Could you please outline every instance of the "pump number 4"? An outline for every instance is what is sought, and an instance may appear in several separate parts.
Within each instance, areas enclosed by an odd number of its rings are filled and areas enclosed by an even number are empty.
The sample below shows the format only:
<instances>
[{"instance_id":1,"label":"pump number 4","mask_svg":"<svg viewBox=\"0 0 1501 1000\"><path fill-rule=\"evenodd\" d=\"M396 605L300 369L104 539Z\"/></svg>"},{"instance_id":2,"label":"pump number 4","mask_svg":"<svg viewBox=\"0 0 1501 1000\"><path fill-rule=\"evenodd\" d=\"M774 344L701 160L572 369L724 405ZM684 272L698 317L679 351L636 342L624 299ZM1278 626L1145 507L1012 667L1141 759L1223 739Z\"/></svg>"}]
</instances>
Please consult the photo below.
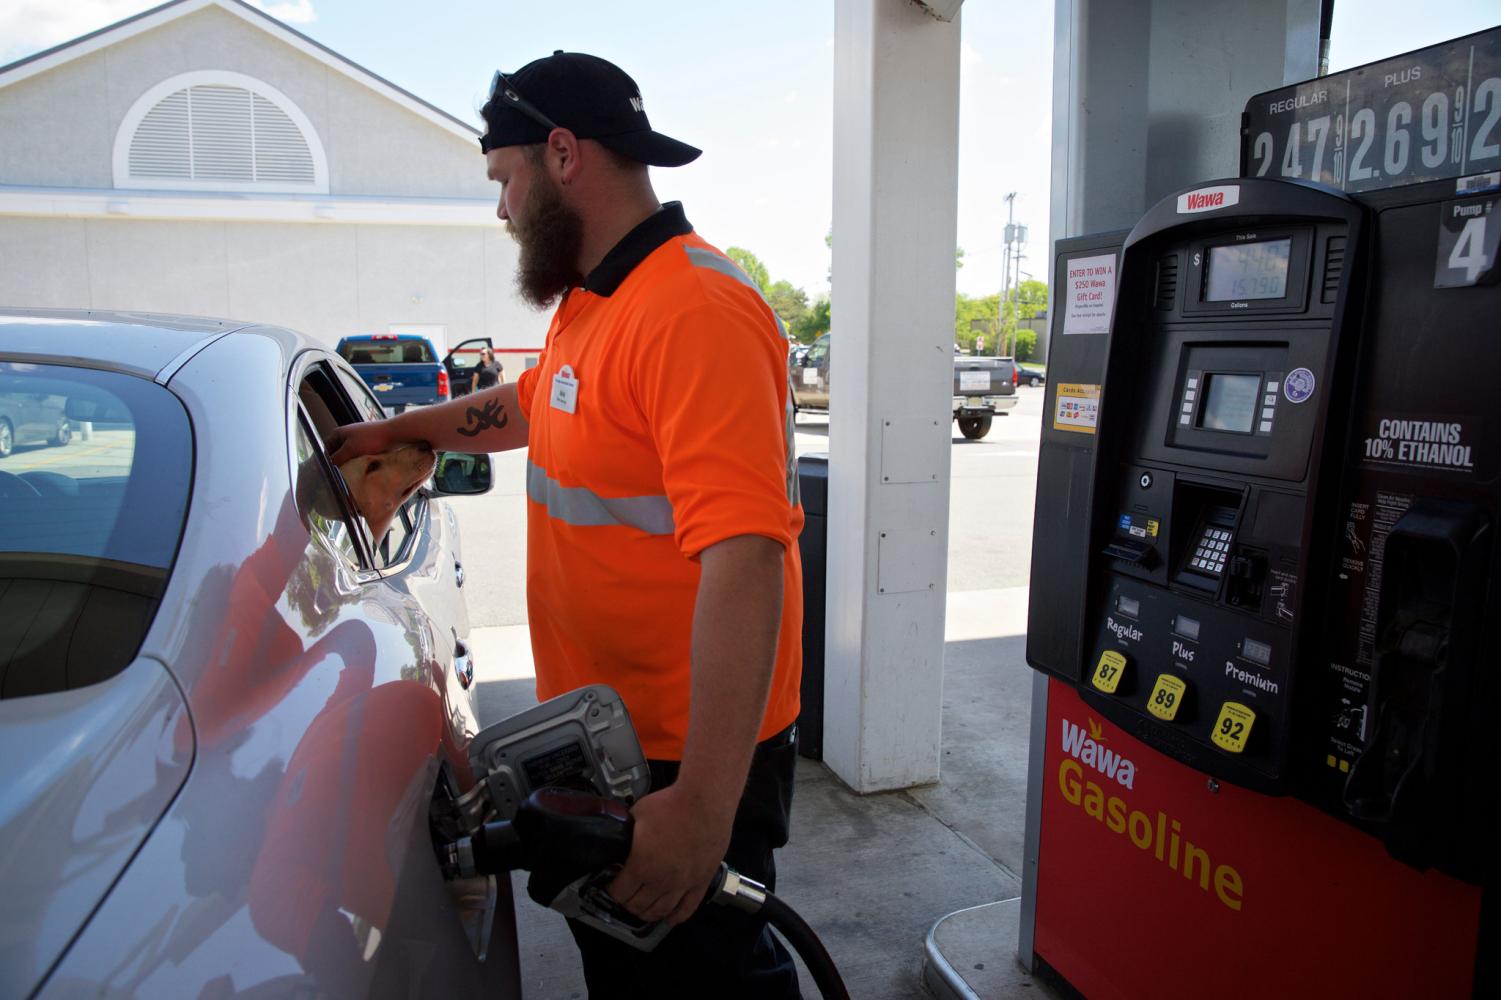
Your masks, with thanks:
<instances>
[{"instance_id":1,"label":"pump number 4","mask_svg":"<svg viewBox=\"0 0 1501 1000\"><path fill-rule=\"evenodd\" d=\"M1492 217L1498 199L1494 198L1472 198L1442 203L1440 207L1441 214L1437 246L1434 286L1440 288L1474 286L1496 269L1498 245L1501 241L1501 217Z\"/></svg>"}]
</instances>

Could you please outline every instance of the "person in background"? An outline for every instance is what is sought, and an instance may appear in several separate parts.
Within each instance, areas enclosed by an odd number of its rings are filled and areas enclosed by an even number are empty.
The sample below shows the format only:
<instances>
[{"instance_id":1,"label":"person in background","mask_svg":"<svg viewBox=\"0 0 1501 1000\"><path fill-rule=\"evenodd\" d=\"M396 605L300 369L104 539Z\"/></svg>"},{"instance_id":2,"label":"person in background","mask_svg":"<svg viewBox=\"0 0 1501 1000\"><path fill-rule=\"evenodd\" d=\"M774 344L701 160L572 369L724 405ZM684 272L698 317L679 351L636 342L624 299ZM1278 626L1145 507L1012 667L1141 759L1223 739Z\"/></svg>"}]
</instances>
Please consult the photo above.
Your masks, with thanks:
<instances>
[{"instance_id":1,"label":"person in background","mask_svg":"<svg viewBox=\"0 0 1501 1000\"><path fill-rule=\"evenodd\" d=\"M474 392L493 387L505 381L504 370L500 362L496 359L493 349L486 347L481 350L480 357L475 369Z\"/></svg>"}]
</instances>

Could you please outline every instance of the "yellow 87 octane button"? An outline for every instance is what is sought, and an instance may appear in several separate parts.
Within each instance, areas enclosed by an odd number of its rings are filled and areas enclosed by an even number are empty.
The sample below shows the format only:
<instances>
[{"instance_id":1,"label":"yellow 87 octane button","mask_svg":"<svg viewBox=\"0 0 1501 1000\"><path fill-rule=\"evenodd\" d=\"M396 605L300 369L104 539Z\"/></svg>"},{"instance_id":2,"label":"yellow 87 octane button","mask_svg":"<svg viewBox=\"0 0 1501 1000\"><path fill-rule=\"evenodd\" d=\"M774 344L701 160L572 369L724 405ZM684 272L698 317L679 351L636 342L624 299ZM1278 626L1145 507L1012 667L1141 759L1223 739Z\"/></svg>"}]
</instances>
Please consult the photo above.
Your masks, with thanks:
<instances>
[{"instance_id":1,"label":"yellow 87 octane button","mask_svg":"<svg viewBox=\"0 0 1501 1000\"><path fill-rule=\"evenodd\" d=\"M1106 693L1115 694L1125 672L1128 662L1125 655L1115 650L1107 650L1101 655L1092 678L1093 686Z\"/></svg>"},{"instance_id":2,"label":"yellow 87 octane button","mask_svg":"<svg viewBox=\"0 0 1501 1000\"><path fill-rule=\"evenodd\" d=\"M1222 706L1217 720L1211 733L1211 740L1218 747L1232 753L1240 753L1244 751L1255 717L1255 711L1241 704L1233 702L1225 702Z\"/></svg>"},{"instance_id":3,"label":"yellow 87 octane button","mask_svg":"<svg viewBox=\"0 0 1501 1000\"><path fill-rule=\"evenodd\" d=\"M1156 717L1166 721L1172 721L1180 709L1187 687L1186 683L1176 675L1164 673L1159 676L1148 700L1147 710Z\"/></svg>"}]
</instances>

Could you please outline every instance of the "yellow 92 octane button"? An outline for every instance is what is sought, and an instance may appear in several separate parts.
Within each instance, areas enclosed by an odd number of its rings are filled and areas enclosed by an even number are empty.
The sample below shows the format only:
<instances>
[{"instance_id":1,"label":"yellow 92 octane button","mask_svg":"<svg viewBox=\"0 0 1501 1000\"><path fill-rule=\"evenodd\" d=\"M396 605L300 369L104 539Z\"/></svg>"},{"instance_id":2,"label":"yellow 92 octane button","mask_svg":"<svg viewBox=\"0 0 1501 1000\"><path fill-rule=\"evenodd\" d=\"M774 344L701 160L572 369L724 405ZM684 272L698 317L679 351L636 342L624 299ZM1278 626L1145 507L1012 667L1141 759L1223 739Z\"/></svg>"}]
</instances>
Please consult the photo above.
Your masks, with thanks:
<instances>
[{"instance_id":1,"label":"yellow 92 octane button","mask_svg":"<svg viewBox=\"0 0 1501 1000\"><path fill-rule=\"evenodd\" d=\"M1175 675L1164 673L1159 676L1148 700L1147 709L1153 716L1166 721L1173 721L1181 706L1187 689L1187 683Z\"/></svg>"},{"instance_id":2,"label":"yellow 92 octane button","mask_svg":"<svg viewBox=\"0 0 1501 1000\"><path fill-rule=\"evenodd\" d=\"M1093 686L1106 693L1115 693L1122 679L1128 663L1127 657L1121 652L1114 650L1107 650L1101 655L1092 678Z\"/></svg>"},{"instance_id":3,"label":"yellow 92 octane button","mask_svg":"<svg viewBox=\"0 0 1501 1000\"><path fill-rule=\"evenodd\" d=\"M1225 702L1222 706L1217 720L1211 733L1211 741L1220 748L1232 753L1241 753L1245 748L1255 717L1255 711L1241 704L1233 702Z\"/></svg>"}]
</instances>

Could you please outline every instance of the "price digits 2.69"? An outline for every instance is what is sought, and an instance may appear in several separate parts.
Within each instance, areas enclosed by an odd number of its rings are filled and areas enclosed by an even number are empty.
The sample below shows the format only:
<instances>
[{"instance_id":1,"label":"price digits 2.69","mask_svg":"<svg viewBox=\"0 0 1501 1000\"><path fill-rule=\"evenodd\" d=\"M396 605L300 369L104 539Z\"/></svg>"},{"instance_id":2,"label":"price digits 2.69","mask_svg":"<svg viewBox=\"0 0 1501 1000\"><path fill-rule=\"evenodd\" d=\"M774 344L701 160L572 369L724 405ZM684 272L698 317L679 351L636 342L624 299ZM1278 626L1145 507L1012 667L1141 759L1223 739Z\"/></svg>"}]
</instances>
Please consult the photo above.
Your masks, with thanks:
<instances>
[{"instance_id":1,"label":"price digits 2.69","mask_svg":"<svg viewBox=\"0 0 1501 1000\"><path fill-rule=\"evenodd\" d=\"M1468 95L1464 85L1430 93L1420 102L1399 99L1385 109L1384 121L1371 106L1352 109L1347 123L1344 111L1290 122L1278 164L1278 144L1272 131L1259 131L1252 143L1251 158L1255 177L1265 177L1277 167L1275 176L1308 179L1343 188L1361 188L1402 181L1454 176L1497 168L1501 161L1501 77L1489 77L1478 83Z\"/></svg>"}]
</instances>

